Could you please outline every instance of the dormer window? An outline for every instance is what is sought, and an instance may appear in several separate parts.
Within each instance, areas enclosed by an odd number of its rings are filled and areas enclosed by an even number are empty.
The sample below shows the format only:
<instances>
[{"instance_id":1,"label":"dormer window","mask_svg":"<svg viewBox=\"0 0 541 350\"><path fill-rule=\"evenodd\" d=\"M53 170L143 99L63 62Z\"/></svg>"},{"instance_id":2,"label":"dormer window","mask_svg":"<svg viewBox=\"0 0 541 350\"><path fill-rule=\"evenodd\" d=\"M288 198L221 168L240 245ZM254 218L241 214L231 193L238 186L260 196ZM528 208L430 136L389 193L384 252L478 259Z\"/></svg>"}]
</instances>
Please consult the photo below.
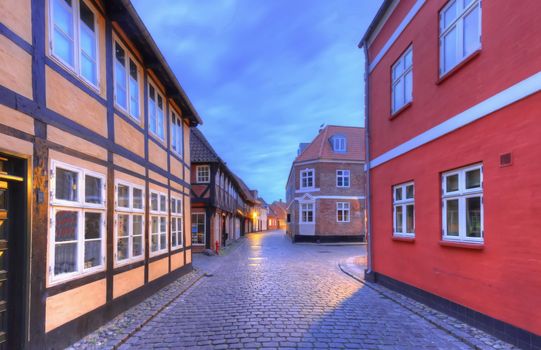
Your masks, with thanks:
<instances>
[{"instance_id":1,"label":"dormer window","mask_svg":"<svg viewBox=\"0 0 541 350\"><path fill-rule=\"evenodd\" d=\"M347 146L347 141L345 137L340 135L341 136L336 135L338 136L334 136L331 138L331 142L333 149L334 152L346 152Z\"/></svg>"}]
</instances>

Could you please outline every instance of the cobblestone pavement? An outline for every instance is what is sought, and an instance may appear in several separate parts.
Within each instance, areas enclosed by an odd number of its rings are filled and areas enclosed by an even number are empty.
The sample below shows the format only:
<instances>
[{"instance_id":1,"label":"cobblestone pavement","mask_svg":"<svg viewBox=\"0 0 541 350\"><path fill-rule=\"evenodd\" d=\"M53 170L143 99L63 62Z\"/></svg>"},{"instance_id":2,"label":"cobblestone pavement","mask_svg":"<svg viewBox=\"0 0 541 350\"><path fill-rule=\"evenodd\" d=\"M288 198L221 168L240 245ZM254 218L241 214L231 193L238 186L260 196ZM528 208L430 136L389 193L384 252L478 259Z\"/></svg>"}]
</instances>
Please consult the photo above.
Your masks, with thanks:
<instances>
[{"instance_id":1,"label":"cobblestone pavement","mask_svg":"<svg viewBox=\"0 0 541 350\"><path fill-rule=\"evenodd\" d=\"M473 344L438 325L376 290L360 283L342 272L338 267L339 262L364 250L364 246L293 245L279 230L270 233L252 234L226 257L197 257L194 261L194 267L208 270L208 275L200 279L183 294L120 346L121 349L182 349L186 348L227 349L249 348L254 349L291 348L412 349L471 349ZM505 343L498 342L486 335L496 346L480 344L480 348L505 347Z\"/></svg>"}]
</instances>

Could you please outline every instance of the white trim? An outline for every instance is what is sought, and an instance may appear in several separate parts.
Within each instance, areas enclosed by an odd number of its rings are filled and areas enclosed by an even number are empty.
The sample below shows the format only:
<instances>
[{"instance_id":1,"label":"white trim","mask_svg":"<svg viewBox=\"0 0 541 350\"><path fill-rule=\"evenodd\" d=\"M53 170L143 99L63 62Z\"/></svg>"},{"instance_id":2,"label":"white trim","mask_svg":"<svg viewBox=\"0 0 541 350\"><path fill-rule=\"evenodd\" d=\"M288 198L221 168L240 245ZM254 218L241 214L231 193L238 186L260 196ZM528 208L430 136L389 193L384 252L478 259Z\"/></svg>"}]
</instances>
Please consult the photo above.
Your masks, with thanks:
<instances>
[{"instance_id":1,"label":"white trim","mask_svg":"<svg viewBox=\"0 0 541 350\"><path fill-rule=\"evenodd\" d=\"M336 222L339 223L348 223L350 222L351 214L351 206L350 202L337 202L336 205ZM342 211L342 220L339 220L338 215L338 211ZM344 220L345 214L347 211L347 220ZM338 207L342 206L342 208Z\"/></svg>"},{"instance_id":2,"label":"white trim","mask_svg":"<svg viewBox=\"0 0 541 350\"><path fill-rule=\"evenodd\" d=\"M316 192L320 191L320 188L315 188L316 187L312 188L304 188L297 190L295 190L295 193L307 193Z\"/></svg>"},{"instance_id":3,"label":"white trim","mask_svg":"<svg viewBox=\"0 0 541 350\"><path fill-rule=\"evenodd\" d=\"M315 201L305 201L300 203L299 208L299 224L304 225L315 225L316 220ZM304 211L308 212L312 212L312 220L310 221L304 221L303 218L303 205L310 205L311 207L309 210L308 208Z\"/></svg>"},{"instance_id":4,"label":"white trim","mask_svg":"<svg viewBox=\"0 0 541 350\"><path fill-rule=\"evenodd\" d=\"M313 168L307 168L303 170L300 170L299 177L299 191L309 192L311 191L315 191L315 169ZM305 178L308 185L309 179L311 183L311 185L309 186L303 186L303 181Z\"/></svg>"},{"instance_id":5,"label":"white trim","mask_svg":"<svg viewBox=\"0 0 541 350\"><path fill-rule=\"evenodd\" d=\"M339 196L327 195L323 195L321 196L311 196L310 200L325 199L334 199L353 200L362 200L367 198L364 196ZM303 197L295 197L294 200L301 201L305 201L307 200Z\"/></svg>"},{"instance_id":6,"label":"white trim","mask_svg":"<svg viewBox=\"0 0 541 350\"><path fill-rule=\"evenodd\" d=\"M398 38L407 26L412 20L424 4L426 0L417 0L417 1L407 14L388 40L377 55L375 56L374 60L370 63L369 68L369 72L372 72L383 57Z\"/></svg>"},{"instance_id":7,"label":"white trim","mask_svg":"<svg viewBox=\"0 0 541 350\"><path fill-rule=\"evenodd\" d=\"M392 187L393 205L393 236L400 237L415 238L415 182L408 182L406 183L399 184ZM408 206L413 206L413 231L409 232L407 230L407 210ZM401 208L402 212L402 218L401 223L402 231L396 231L397 225L397 208ZM407 199L407 187L413 186L413 197ZM397 198L397 189L400 193L400 199Z\"/></svg>"},{"instance_id":8,"label":"white trim","mask_svg":"<svg viewBox=\"0 0 541 350\"><path fill-rule=\"evenodd\" d=\"M195 167L196 175L196 184L210 183L211 175L210 166L208 165L198 165ZM200 176L199 171L205 169L206 169L207 174L204 177Z\"/></svg>"},{"instance_id":9,"label":"white trim","mask_svg":"<svg viewBox=\"0 0 541 350\"><path fill-rule=\"evenodd\" d=\"M394 148L386 152L370 161L370 170L380 165L441 137L475 121L512 104L533 94L541 91L541 71L510 87L456 115L450 118L444 122L422 133Z\"/></svg>"},{"instance_id":10,"label":"white trim","mask_svg":"<svg viewBox=\"0 0 541 350\"><path fill-rule=\"evenodd\" d=\"M374 41L389 18L392 14L399 3L401 1L397 0L394 0L393 2L387 10L385 14L376 27L373 32L367 39L367 43L368 47L370 47Z\"/></svg>"},{"instance_id":11,"label":"white trim","mask_svg":"<svg viewBox=\"0 0 541 350\"><path fill-rule=\"evenodd\" d=\"M299 162L294 162L294 165L306 165L318 163L336 163L361 164L365 164L366 162L364 161L340 159L314 159L316 160L311 160Z\"/></svg>"}]
</instances>

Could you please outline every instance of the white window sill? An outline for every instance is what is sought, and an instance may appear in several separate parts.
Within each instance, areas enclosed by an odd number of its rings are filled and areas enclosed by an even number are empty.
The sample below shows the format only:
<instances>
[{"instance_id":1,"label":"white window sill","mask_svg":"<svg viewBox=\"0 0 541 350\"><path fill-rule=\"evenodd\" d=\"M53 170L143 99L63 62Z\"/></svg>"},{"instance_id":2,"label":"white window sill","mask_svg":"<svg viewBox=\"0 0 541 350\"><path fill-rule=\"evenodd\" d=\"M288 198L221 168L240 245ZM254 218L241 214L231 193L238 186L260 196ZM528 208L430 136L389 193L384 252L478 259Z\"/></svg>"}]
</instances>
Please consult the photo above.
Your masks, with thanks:
<instances>
[{"instance_id":1,"label":"white window sill","mask_svg":"<svg viewBox=\"0 0 541 350\"><path fill-rule=\"evenodd\" d=\"M115 258L113 269L114 269L128 265L134 263L139 262L144 260L144 250L140 257L139 256L127 259L121 260L116 260ZM123 237L126 238L128 237Z\"/></svg>"},{"instance_id":2,"label":"white window sill","mask_svg":"<svg viewBox=\"0 0 541 350\"><path fill-rule=\"evenodd\" d=\"M100 272L105 271L105 263L99 266L88 269L83 272L75 272L59 275L53 277L51 275L47 285L47 287L50 287L58 285L83 278Z\"/></svg>"},{"instance_id":3,"label":"white window sill","mask_svg":"<svg viewBox=\"0 0 541 350\"><path fill-rule=\"evenodd\" d=\"M302 188L298 190L295 191L295 193L306 193L320 191L320 188L310 187L308 188Z\"/></svg>"}]
</instances>

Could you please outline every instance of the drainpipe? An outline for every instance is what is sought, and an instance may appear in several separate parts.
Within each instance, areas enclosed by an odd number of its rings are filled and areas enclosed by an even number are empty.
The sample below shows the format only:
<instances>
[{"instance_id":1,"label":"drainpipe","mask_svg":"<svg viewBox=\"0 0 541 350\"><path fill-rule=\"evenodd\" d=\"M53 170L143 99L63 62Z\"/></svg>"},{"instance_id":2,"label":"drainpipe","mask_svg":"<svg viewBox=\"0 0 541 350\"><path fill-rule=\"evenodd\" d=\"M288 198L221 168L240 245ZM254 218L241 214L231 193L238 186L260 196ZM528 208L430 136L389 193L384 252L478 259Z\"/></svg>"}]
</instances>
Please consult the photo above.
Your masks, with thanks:
<instances>
[{"instance_id":1,"label":"drainpipe","mask_svg":"<svg viewBox=\"0 0 541 350\"><path fill-rule=\"evenodd\" d=\"M370 172L370 135L369 112L369 58L367 45L364 41L363 46L365 57L365 72L364 76L365 88L365 158L366 180L366 188L365 192L366 204L366 225L367 249L367 268L365 271L365 279L367 280L374 281L375 279L372 268L373 255L371 221L371 207Z\"/></svg>"}]
</instances>

